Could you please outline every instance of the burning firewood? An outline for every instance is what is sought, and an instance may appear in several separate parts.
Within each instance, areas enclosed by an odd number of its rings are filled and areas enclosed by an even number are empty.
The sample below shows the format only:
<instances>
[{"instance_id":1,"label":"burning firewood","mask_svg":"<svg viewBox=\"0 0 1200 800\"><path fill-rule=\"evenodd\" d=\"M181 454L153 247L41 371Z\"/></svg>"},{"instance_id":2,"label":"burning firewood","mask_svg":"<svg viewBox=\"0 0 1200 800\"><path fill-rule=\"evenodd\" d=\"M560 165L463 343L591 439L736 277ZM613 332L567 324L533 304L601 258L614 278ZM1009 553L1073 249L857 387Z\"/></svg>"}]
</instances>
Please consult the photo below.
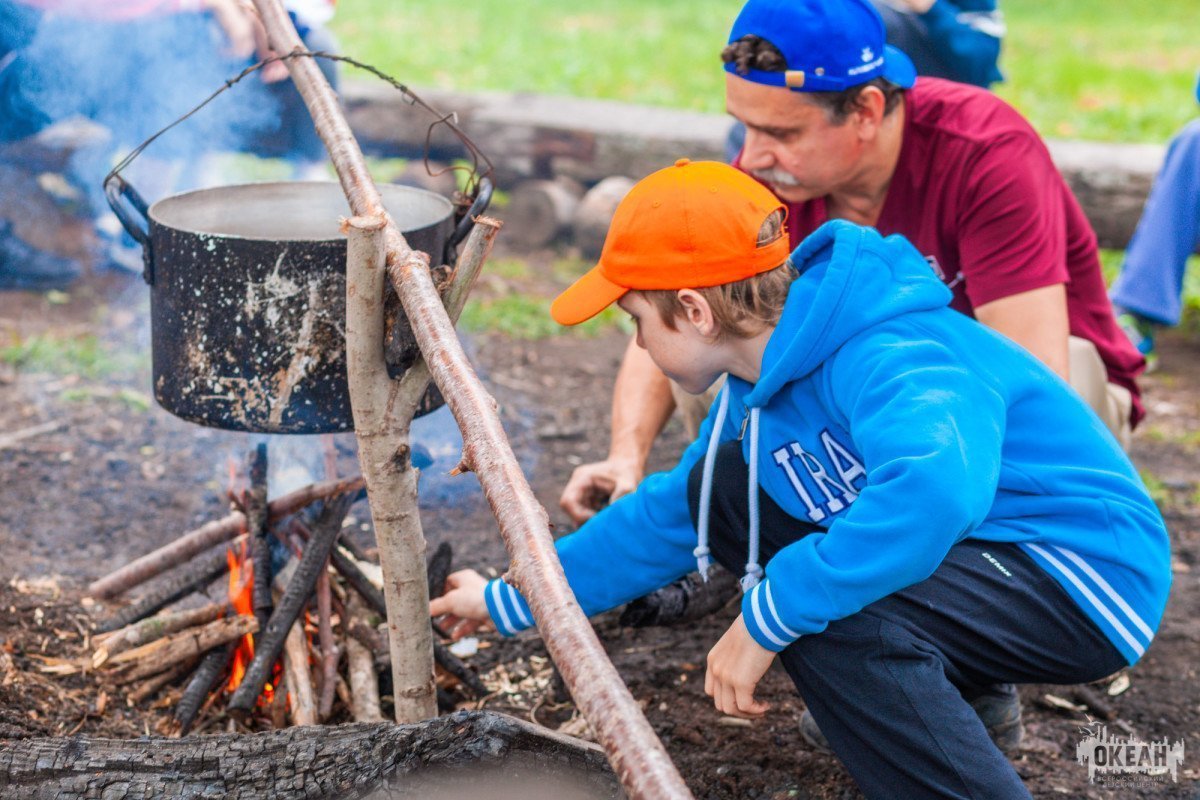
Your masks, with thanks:
<instances>
[{"instance_id":1,"label":"burning firewood","mask_svg":"<svg viewBox=\"0 0 1200 800\"><path fill-rule=\"evenodd\" d=\"M383 720L380 701L378 677L374 656L370 649L349 633L350 627L356 625L369 628L365 621L366 611L361 600L351 595L347 600L347 610L349 617L346 621L347 634L344 641L347 654L351 708L354 720L358 722L374 722Z\"/></svg>"},{"instance_id":2,"label":"burning firewood","mask_svg":"<svg viewBox=\"0 0 1200 800\"><path fill-rule=\"evenodd\" d=\"M271 588L270 549L267 490L267 445L261 442L252 454L249 472L250 487L246 495L246 513L247 532L251 539L251 557L254 565L253 610L259 625L259 630L265 630L273 609Z\"/></svg>"},{"instance_id":3,"label":"burning firewood","mask_svg":"<svg viewBox=\"0 0 1200 800\"><path fill-rule=\"evenodd\" d=\"M342 496L326 503L284 594L274 611L266 628L256 642L254 656L228 706L232 711L249 712L270 676L270 671L279 656L291 628L311 596L340 531L342 522L348 512L352 497ZM289 680L289 685L295 690L297 685Z\"/></svg>"},{"instance_id":4,"label":"burning firewood","mask_svg":"<svg viewBox=\"0 0 1200 800\"><path fill-rule=\"evenodd\" d=\"M291 705L292 724L301 726L318 724L316 701L309 668L309 655L302 623L297 620L288 630L284 650L285 673ZM247 686L245 677L241 686ZM250 698L257 697L257 690ZM232 700L229 707L233 707ZM238 696L235 692L234 699Z\"/></svg>"},{"instance_id":5,"label":"burning firewood","mask_svg":"<svg viewBox=\"0 0 1200 800\"><path fill-rule=\"evenodd\" d=\"M227 549L223 547L214 550L196 563L188 564L160 584L156 589L97 625L97 631L105 633L129 626L194 593L204 589L229 570ZM245 542L244 536L239 540Z\"/></svg>"},{"instance_id":6,"label":"burning firewood","mask_svg":"<svg viewBox=\"0 0 1200 800\"><path fill-rule=\"evenodd\" d=\"M215 602L197 608L174 612L165 612L142 620L115 631L93 637L92 644L95 649L92 658L92 668L98 668L109 658L126 650L143 645L172 633L207 623L227 614L231 609L225 602Z\"/></svg>"},{"instance_id":7,"label":"burning firewood","mask_svg":"<svg viewBox=\"0 0 1200 800\"><path fill-rule=\"evenodd\" d=\"M252 617L240 615L231 618L221 619L192 630L180 632L135 649L126 651L110 659L109 664L115 670L128 663L129 668L121 671L117 681L128 682L156 674L184 660L205 654L212 649L240 639L257 631L257 621Z\"/></svg>"},{"instance_id":8,"label":"burning firewood","mask_svg":"<svg viewBox=\"0 0 1200 800\"><path fill-rule=\"evenodd\" d=\"M186 534L170 544L150 553L90 584L87 591L95 598L105 598L120 594L152 578L170 568L186 562L209 548L232 539L246 529L246 516L239 511L209 523ZM361 491L365 487L362 477L358 476L312 484L271 501L268 506L268 521L275 522L295 513L315 502Z\"/></svg>"},{"instance_id":9,"label":"burning firewood","mask_svg":"<svg viewBox=\"0 0 1200 800\"><path fill-rule=\"evenodd\" d=\"M335 641L332 626L332 593L330 584L328 558L318 574L317 585L318 632L321 655L321 678L318 705L319 718L323 721L330 717L336 690L338 665L340 658L340 651Z\"/></svg>"}]
</instances>

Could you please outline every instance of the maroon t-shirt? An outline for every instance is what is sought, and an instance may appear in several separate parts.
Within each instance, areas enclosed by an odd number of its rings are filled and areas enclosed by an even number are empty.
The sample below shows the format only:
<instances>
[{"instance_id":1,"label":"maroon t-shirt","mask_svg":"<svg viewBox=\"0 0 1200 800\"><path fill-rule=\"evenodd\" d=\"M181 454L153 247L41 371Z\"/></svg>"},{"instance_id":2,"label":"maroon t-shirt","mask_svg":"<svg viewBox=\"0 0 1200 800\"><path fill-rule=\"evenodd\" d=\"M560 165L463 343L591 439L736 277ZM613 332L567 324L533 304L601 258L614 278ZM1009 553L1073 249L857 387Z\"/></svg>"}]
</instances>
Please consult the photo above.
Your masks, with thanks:
<instances>
[{"instance_id":1,"label":"maroon t-shirt","mask_svg":"<svg viewBox=\"0 0 1200 800\"><path fill-rule=\"evenodd\" d=\"M1117 326L1103 279L1095 234L1040 137L1019 113L989 92L963 84L923 77L906 94L906 117L902 149L877 226L880 233L905 235L930 261L954 293L952 307L973 317L974 307L1021 292L1061 283L1066 285L1070 333L1094 343L1107 369L1109 380L1129 389L1133 396L1132 419L1135 425L1144 415L1136 379L1144 368L1144 360ZM827 220L825 201L821 198L789 206L789 228L793 247Z\"/></svg>"}]
</instances>

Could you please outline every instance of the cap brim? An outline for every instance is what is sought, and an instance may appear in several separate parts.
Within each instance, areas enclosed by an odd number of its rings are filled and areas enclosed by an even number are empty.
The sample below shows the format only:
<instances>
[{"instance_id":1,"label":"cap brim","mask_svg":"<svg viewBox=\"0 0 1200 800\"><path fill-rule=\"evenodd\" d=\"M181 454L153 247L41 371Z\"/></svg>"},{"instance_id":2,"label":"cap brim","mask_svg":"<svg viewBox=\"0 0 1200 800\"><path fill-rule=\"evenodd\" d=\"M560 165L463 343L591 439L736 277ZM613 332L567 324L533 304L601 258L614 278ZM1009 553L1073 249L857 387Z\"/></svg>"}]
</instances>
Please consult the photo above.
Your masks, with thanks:
<instances>
[{"instance_id":1,"label":"cap brim","mask_svg":"<svg viewBox=\"0 0 1200 800\"><path fill-rule=\"evenodd\" d=\"M579 279L553 301L550 311L554 320L560 324L568 326L579 324L593 317L618 300L630 290L609 281L601 272L601 268L596 266Z\"/></svg>"},{"instance_id":2,"label":"cap brim","mask_svg":"<svg viewBox=\"0 0 1200 800\"><path fill-rule=\"evenodd\" d=\"M885 60L882 77L902 88L907 89L914 85L917 75L916 69L911 59L902 51L891 45L885 45Z\"/></svg>"}]
</instances>

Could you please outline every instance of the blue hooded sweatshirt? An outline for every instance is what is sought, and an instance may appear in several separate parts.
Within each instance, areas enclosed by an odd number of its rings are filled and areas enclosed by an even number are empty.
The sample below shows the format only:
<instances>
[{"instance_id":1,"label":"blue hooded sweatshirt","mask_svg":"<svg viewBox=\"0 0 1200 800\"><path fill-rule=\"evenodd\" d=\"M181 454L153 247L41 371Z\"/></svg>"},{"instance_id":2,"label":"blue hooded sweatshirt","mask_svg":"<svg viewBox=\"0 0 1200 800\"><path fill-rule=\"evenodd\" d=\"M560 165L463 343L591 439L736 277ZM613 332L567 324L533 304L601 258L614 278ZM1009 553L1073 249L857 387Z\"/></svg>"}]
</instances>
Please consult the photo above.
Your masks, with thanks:
<instances>
[{"instance_id":1,"label":"blue hooded sweatshirt","mask_svg":"<svg viewBox=\"0 0 1200 800\"><path fill-rule=\"evenodd\" d=\"M954 544L965 539L1017 543L1048 571L1132 664L1145 652L1162 617L1171 580L1168 537L1162 518L1131 463L1100 420L1068 385L1014 343L948 307L951 294L907 240L835 220L815 231L792 255L798 271L779 322L766 347L759 381L753 385L731 375L693 443L673 470L655 475L556 544L565 574L585 614L595 614L635 599L707 564L707 513L712 457L721 442L739 439L750 473L750 541L742 605L744 622L757 643L774 652L932 574ZM759 486L790 515L823 528L781 549L762 570L757 561L757 490ZM516 590L498 579L484 592L492 619L506 636L534 623L528 606ZM689 472L706 458L699 525L693 527L686 498Z\"/></svg>"}]
</instances>

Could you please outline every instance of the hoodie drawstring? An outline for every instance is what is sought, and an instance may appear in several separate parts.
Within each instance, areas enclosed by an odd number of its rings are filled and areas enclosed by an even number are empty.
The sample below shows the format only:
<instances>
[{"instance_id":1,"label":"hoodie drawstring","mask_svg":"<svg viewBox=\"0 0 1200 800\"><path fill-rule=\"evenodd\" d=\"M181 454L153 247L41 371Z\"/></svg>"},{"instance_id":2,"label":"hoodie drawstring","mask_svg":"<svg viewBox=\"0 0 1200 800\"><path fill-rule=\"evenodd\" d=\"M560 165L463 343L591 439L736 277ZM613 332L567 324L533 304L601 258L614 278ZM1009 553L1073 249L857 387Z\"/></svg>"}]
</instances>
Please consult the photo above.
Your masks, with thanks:
<instances>
[{"instance_id":1,"label":"hoodie drawstring","mask_svg":"<svg viewBox=\"0 0 1200 800\"><path fill-rule=\"evenodd\" d=\"M711 554L708 546L712 488L716 454L720 444L720 435L728 414L729 390L726 386L721 392L703 468L697 525L698 542L693 554L697 560L697 569L706 583L711 563ZM740 580L741 591L748 592L761 581L764 572L759 563L760 533L758 478L758 433L760 408L751 408L748 417L750 439L748 508L749 512L749 549L744 576Z\"/></svg>"},{"instance_id":2,"label":"hoodie drawstring","mask_svg":"<svg viewBox=\"0 0 1200 800\"><path fill-rule=\"evenodd\" d=\"M728 412L729 390L727 386L722 389L717 412L712 430L703 468L698 520L697 524L698 542L693 554L697 560L697 569L704 582L708 582L708 572L711 565L711 555L708 545L709 519L713 476L716 452L719 446L721 432Z\"/></svg>"},{"instance_id":3,"label":"hoodie drawstring","mask_svg":"<svg viewBox=\"0 0 1200 800\"><path fill-rule=\"evenodd\" d=\"M743 593L751 591L761 580L764 571L759 563L760 532L758 478L758 430L760 409L756 407L749 410L749 476L748 485L749 539L748 555L744 576L739 580Z\"/></svg>"}]
</instances>

